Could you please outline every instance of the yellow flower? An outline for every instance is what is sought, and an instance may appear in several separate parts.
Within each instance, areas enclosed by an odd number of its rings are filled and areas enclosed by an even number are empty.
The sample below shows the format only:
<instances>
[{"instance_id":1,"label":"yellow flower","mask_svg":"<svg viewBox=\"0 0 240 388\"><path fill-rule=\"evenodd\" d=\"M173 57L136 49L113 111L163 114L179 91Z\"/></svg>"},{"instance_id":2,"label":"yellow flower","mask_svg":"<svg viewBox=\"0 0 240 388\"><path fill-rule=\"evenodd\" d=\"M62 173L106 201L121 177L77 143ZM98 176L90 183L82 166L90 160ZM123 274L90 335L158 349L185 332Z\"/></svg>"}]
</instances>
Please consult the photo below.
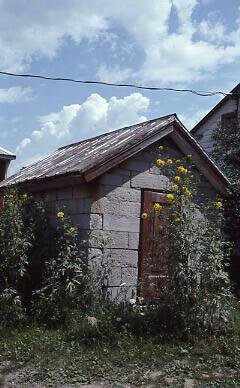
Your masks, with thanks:
<instances>
[{"instance_id":1,"label":"yellow flower","mask_svg":"<svg viewBox=\"0 0 240 388\"><path fill-rule=\"evenodd\" d=\"M168 159L167 162L168 165L171 165L173 163L172 159Z\"/></svg>"},{"instance_id":2,"label":"yellow flower","mask_svg":"<svg viewBox=\"0 0 240 388\"><path fill-rule=\"evenodd\" d=\"M159 148L159 150L163 150L164 148L165 147L161 145L157 148Z\"/></svg>"},{"instance_id":3,"label":"yellow flower","mask_svg":"<svg viewBox=\"0 0 240 388\"><path fill-rule=\"evenodd\" d=\"M191 196L191 191L185 186L183 186L183 191L184 193L186 198L190 198Z\"/></svg>"},{"instance_id":4,"label":"yellow flower","mask_svg":"<svg viewBox=\"0 0 240 388\"><path fill-rule=\"evenodd\" d=\"M156 211L160 211L162 209L162 205L160 203L156 203L153 205L153 209Z\"/></svg>"},{"instance_id":5,"label":"yellow flower","mask_svg":"<svg viewBox=\"0 0 240 388\"><path fill-rule=\"evenodd\" d=\"M178 186L177 184L173 184L172 186L172 190L175 191L177 191L179 187Z\"/></svg>"},{"instance_id":6,"label":"yellow flower","mask_svg":"<svg viewBox=\"0 0 240 388\"><path fill-rule=\"evenodd\" d=\"M182 161L178 159L177 158L176 163L180 163Z\"/></svg>"},{"instance_id":7,"label":"yellow flower","mask_svg":"<svg viewBox=\"0 0 240 388\"><path fill-rule=\"evenodd\" d=\"M157 159L156 161L156 165L159 167L163 167L165 165L165 161L161 159Z\"/></svg>"},{"instance_id":8,"label":"yellow flower","mask_svg":"<svg viewBox=\"0 0 240 388\"><path fill-rule=\"evenodd\" d=\"M64 212L59 211L57 214L58 219L59 218L63 218L64 216Z\"/></svg>"},{"instance_id":9,"label":"yellow flower","mask_svg":"<svg viewBox=\"0 0 240 388\"><path fill-rule=\"evenodd\" d=\"M175 220L176 223L179 223L181 221L180 217L176 217Z\"/></svg>"},{"instance_id":10,"label":"yellow flower","mask_svg":"<svg viewBox=\"0 0 240 388\"><path fill-rule=\"evenodd\" d=\"M181 179L179 176L175 176L174 179L175 182L179 183Z\"/></svg>"},{"instance_id":11,"label":"yellow flower","mask_svg":"<svg viewBox=\"0 0 240 388\"><path fill-rule=\"evenodd\" d=\"M174 195L170 193L171 194L167 194L167 196L166 196L169 201L173 201L174 199Z\"/></svg>"},{"instance_id":12,"label":"yellow flower","mask_svg":"<svg viewBox=\"0 0 240 388\"><path fill-rule=\"evenodd\" d=\"M143 220L147 218L148 217L148 213L147 212L143 212L141 215L141 217Z\"/></svg>"},{"instance_id":13,"label":"yellow flower","mask_svg":"<svg viewBox=\"0 0 240 388\"><path fill-rule=\"evenodd\" d=\"M178 169L178 171L184 174L185 174L189 171L183 166L179 166Z\"/></svg>"},{"instance_id":14,"label":"yellow flower","mask_svg":"<svg viewBox=\"0 0 240 388\"><path fill-rule=\"evenodd\" d=\"M192 157L192 155L190 154L186 156L188 157L186 158L191 159Z\"/></svg>"},{"instance_id":15,"label":"yellow flower","mask_svg":"<svg viewBox=\"0 0 240 388\"><path fill-rule=\"evenodd\" d=\"M69 231L72 233L76 232L77 230L77 228L75 227L70 227Z\"/></svg>"},{"instance_id":16,"label":"yellow flower","mask_svg":"<svg viewBox=\"0 0 240 388\"><path fill-rule=\"evenodd\" d=\"M216 201L215 204L216 209L221 209L223 205L224 204L220 201Z\"/></svg>"}]
</instances>

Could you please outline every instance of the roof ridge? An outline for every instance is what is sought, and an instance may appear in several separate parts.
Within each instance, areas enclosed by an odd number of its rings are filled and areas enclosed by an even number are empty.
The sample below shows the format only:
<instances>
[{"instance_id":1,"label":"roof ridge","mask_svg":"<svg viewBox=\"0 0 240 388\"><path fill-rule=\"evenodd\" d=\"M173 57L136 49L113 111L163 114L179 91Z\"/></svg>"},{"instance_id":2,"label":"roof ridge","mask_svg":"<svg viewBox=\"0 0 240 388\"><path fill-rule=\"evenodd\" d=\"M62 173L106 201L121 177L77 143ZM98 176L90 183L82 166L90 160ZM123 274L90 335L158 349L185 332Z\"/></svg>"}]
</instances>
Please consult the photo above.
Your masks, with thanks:
<instances>
[{"instance_id":1,"label":"roof ridge","mask_svg":"<svg viewBox=\"0 0 240 388\"><path fill-rule=\"evenodd\" d=\"M58 150L66 149L66 148L81 144L86 143L84 142L90 141L101 138L110 134L116 133L120 131L130 129L139 125L141 125L149 123L155 121L164 119L168 117L174 116L177 117L176 113L172 113L167 115L161 116L157 118L152 119L143 121L130 125L119 128L102 134L85 139L81 140L77 142L71 143L65 146L58 148Z\"/></svg>"}]
</instances>

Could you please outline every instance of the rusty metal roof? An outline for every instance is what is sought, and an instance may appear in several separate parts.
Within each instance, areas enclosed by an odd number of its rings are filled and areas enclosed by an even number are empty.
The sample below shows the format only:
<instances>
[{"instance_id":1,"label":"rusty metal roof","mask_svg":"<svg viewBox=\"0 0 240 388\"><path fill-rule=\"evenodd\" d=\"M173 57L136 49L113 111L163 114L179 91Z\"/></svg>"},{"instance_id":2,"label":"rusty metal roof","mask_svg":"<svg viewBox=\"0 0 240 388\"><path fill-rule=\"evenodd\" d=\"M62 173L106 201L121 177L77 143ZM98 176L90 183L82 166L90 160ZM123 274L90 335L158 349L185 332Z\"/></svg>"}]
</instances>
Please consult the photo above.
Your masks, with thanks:
<instances>
[{"instance_id":1,"label":"rusty metal roof","mask_svg":"<svg viewBox=\"0 0 240 388\"><path fill-rule=\"evenodd\" d=\"M2 147L0 147L0 158L3 157L5 159L14 159L17 157L14 154L7 150Z\"/></svg>"},{"instance_id":2,"label":"rusty metal roof","mask_svg":"<svg viewBox=\"0 0 240 388\"><path fill-rule=\"evenodd\" d=\"M176 120L176 114L170 115L129 126L88 139L60 148L49 156L37 162L22 169L2 182L1 181L0 187L18 183L24 183L35 180L39 180L72 174L81 174L93 167L99 165L112 158L113 156L134 145L171 124Z\"/></svg>"},{"instance_id":3,"label":"rusty metal roof","mask_svg":"<svg viewBox=\"0 0 240 388\"><path fill-rule=\"evenodd\" d=\"M64 178L64 185L68 179L68 185L72 183L75 176L78 184L82 177L84 182L89 182L133 155L163 137L169 135L176 142L183 153L189 152L195 154L195 159L196 165L202 173L216 189L224 194L228 191L229 182L226 177L181 122L175 114L170 115L140 123L113 131L60 148L51 155L40 161L22 169L18 172L0 183L0 189L13 184L20 184L26 187L29 183L30 187L38 185L34 188L39 191L49 179L52 182L51 187L56 187L60 183L61 179L53 179L60 177Z\"/></svg>"}]
</instances>

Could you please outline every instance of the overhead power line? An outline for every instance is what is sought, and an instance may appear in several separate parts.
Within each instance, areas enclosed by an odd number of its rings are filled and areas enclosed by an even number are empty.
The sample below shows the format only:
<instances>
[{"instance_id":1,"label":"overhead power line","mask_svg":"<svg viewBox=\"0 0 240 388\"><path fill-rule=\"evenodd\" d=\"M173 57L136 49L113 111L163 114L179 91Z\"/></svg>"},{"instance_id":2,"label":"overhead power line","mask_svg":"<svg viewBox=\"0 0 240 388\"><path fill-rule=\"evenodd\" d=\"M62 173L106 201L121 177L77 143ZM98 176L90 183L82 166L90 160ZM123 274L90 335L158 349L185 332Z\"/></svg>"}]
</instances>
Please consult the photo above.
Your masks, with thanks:
<instances>
[{"instance_id":1,"label":"overhead power line","mask_svg":"<svg viewBox=\"0 0 240 388\"><path fill-rule=\"evenodd\" d=\"M196 95L205 97L209 97L219 95L225 96L233 94L231 93L226 93L222 91L205 91L188 89L184 89L165 87L156 87L146 86L134 84L124 84L105 82L101 81L87 80L80 80L71 78L59 77L53 77L34 74L22 74L0 71L0 74L3 75L16 77L33 78L54 81L64 81L76 83L87 84L92 84L108 86L121 87L126 87L145 90L156 91L169 91L189 93Z\"/></svg>"}]
</instances>

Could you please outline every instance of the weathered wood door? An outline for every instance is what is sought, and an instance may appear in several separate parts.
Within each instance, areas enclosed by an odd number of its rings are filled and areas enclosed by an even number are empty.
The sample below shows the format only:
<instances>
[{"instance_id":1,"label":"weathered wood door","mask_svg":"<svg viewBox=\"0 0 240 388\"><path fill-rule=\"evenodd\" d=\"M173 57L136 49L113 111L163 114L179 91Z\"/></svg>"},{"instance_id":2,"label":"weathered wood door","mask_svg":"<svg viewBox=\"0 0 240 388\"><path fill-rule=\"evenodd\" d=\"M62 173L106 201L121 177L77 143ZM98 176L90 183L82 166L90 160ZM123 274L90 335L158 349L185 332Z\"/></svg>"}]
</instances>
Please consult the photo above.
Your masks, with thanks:
<instances>
[{"instance_id":1,"label":"weathered wood door","mask_svg":"<svg viewBox=\"0 0 240 388\"><path fill-rule=\"evenodd\" d=\"M163 289L166 284L168 273L168 240L164 232L166 226L169 204L165 195L160 193L149 191L143 191L142 212L148 212L148 217L145 219L141 219L141 227L139 264L140 295L144 298L144 301L155 301L161 297ZM153 205L156 203L162 204L161 212L153 211Z\"/></svg>"}]
</instances>

